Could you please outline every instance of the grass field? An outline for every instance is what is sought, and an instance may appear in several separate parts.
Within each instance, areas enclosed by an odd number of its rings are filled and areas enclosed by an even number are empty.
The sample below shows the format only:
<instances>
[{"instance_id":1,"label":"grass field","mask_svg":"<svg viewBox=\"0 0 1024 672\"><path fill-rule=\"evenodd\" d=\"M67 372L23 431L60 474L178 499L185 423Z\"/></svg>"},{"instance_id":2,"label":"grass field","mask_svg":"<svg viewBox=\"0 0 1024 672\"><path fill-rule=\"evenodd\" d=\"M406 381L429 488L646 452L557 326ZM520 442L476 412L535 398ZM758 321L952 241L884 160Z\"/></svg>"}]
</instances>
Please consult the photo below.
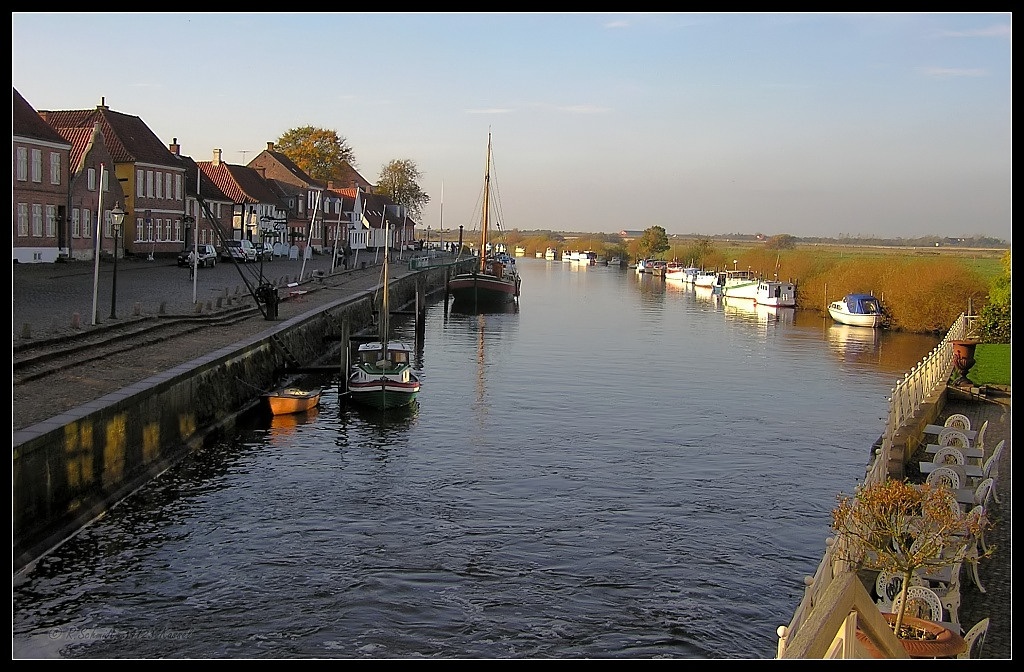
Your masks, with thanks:
<instances>
[{"instance_id":1,"label":"grass field","mask_svg":"<svg viewBox=\"0 0 1024 672\"><path fill-rule=\"evenodd\" d=\"M978 385L990 385L1011 386L1011 344L980 344L976 347L975 356L976 363L968 373L968 378Z\"/></svg>"}]
</instances>

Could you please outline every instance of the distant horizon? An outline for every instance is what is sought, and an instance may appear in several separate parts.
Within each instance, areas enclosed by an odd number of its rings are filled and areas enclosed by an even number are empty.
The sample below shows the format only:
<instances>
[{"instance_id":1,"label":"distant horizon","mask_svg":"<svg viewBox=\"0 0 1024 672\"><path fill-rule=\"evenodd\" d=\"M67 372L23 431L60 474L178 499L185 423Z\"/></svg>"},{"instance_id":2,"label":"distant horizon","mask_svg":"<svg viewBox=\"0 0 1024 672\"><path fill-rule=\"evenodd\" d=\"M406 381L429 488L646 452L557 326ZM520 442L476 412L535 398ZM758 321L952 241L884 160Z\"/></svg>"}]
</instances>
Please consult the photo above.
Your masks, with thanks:
<instances>
[{"instance_id":1,"label":"distant horizon","mask_svg":"<svg viewBox=\"0 0 1024 672\"><path fill-rule=\"evenodd\" d=\"M1012 238L1012 12L491 13L257 12L13 12L12 17L12 84L36 110L94 109L102 100L111 110L140 118L166 146L176 138L183 154L201 162L221 148L224 161L242 165L291 129L310 125L336 131L354 151L356 171L373 184L390 160L412 160L422 173L419 186L431 198L424 208L421 226L470 226L478 219L488 136L493 138L493 183L500 186L502 223L522 229L545 225L593 232L644 229L654 225L705 235L734 230L809 237L919 238L923 236ZM128 46L158 36L143 58L132 54ZM366 47L352 47L354 36L366 37Z\"/></svg>"}]
</instances>

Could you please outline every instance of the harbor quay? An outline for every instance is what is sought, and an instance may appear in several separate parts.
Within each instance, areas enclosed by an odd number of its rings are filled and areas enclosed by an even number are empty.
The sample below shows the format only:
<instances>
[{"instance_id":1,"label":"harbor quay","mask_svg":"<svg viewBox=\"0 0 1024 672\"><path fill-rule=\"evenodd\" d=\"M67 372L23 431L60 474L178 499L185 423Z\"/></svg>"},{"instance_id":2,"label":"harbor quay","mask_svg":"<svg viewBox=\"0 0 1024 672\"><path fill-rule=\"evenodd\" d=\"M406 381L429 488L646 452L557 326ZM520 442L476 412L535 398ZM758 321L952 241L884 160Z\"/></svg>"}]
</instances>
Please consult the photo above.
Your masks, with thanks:
<instances>
[{"instance_id":1,"label":"harbor quay","mask_svg":"<svg viewBox=\"0 0 1024 672\"><path fill-rule=\"evenodd\" d=\"M15 567L22 567L135 488L234 423L235 417L261 400L256 390L272 388L290 368L317 363L325 354L325 344L338 343L372 322L380 269L361 264L354 269L329 272L314 267L309 279L287 282L278 320L268 321L256 316L224 326L212 326L166 341L147 343L144 333L133 337L139 344L91 363L14 385L13 473L12 477ZM56 321L47 332L15 338L15 357L30 339L70 343L89 327L65 327L56 315L76 314L83 301L81 294L60 285L62 280L82 284L75 270L51 268L15 269L15 324L46 313ZM444 265L413 270L410 262L390 285L395 307L444 288L448 270ZM176 304L167 299L160 280L180 270L188 278L188 269L139 267L135 281L139 299L150 286L150 306L158 300L164 312L180 305L187 311L194 309L190 296ZM18 300L17 295L32 296L35 284L55 302ZM20 303L31 304L31 310L19 311ZM144 315L122 318L127 321L145 319Z\"/></svg>"}]
</instances>

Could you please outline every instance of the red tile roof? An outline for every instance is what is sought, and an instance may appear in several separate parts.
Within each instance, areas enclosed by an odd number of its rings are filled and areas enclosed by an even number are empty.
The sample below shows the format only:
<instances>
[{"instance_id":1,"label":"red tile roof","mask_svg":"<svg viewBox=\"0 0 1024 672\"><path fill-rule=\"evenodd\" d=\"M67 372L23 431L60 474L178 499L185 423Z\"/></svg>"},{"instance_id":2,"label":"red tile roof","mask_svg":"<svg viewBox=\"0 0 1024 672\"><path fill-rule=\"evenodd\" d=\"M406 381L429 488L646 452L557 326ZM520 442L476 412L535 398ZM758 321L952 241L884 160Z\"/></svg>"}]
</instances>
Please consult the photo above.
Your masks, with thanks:
<instances>
[{"instance_id":1,"label":"red tile roof","mask_svg":"<svg viewBox=\"0 0 1024 672\"><path fill-rule=\"evenodd\" d=\"M278 196L263 177L255 170L244 166L222 163L216 165L211 161L196 162L200 168L233 203L263 203L272 204L280 208L285 209Z\"/></svg>"},{"instance_id":2,"label":"red tile roof","mask_svg":"<svg viewBox=\"0 0 1024 672\"><path fill-rule=\"evenodd\" d=\"M120 163L130 163L141 162L161 166L178 167L176 159L164 144L139 117L113 111L103 105L91 110L68 110L50 111L42 110L38 112L53 128L92 128L94 123L99 122L108 148L115 162Z\"/></svg>"}]
</instances>

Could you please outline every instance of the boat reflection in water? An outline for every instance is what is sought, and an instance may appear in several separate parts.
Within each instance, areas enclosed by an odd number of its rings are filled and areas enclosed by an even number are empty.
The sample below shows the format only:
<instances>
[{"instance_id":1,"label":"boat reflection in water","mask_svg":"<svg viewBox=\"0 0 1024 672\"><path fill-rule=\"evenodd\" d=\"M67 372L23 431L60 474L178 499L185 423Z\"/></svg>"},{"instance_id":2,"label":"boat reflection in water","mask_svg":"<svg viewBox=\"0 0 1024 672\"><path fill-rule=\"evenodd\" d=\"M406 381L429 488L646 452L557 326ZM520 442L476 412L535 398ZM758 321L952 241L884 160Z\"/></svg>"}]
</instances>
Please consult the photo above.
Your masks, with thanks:
<instances>
[{"instance_id":1,"label":"boat reflection in water","mask_svg":"<svg viewBox=\"0 0 1024 672\"><path fill-rule=\"evenodd\" d=\"M721 299L724 312L727 317L760 324L770 324L779 323L793 325L795 316L795 308L789 307L778 307L759 304L750 299L738 298L725 296Z\"/></svg>"},{"instance_id":2,"label":"boat reflection in water","mask_svg":"<svg viewBox=\"0 0 1024 672\"><path fill-rule=\"evenodd\" d=\"M874 364L878 363L881 347L881 330L871 327L856 326L835 323L829 326L827 335L830 349L844 361L857 362L869 362Z\"/></svg>"},{"instance_id":3,"label":"boat reflection in water","mask_svg":"<svg viewBox=\"0 0 1024 672\"><path fill-rule=\"evenodd\" d=\"M713 291L713 288L709 286L702 286L694 285L693 289L694 295L698 303L705 304L715 310L721 309L723 304L723 297Z\"/></svg>"}]
</instances>

